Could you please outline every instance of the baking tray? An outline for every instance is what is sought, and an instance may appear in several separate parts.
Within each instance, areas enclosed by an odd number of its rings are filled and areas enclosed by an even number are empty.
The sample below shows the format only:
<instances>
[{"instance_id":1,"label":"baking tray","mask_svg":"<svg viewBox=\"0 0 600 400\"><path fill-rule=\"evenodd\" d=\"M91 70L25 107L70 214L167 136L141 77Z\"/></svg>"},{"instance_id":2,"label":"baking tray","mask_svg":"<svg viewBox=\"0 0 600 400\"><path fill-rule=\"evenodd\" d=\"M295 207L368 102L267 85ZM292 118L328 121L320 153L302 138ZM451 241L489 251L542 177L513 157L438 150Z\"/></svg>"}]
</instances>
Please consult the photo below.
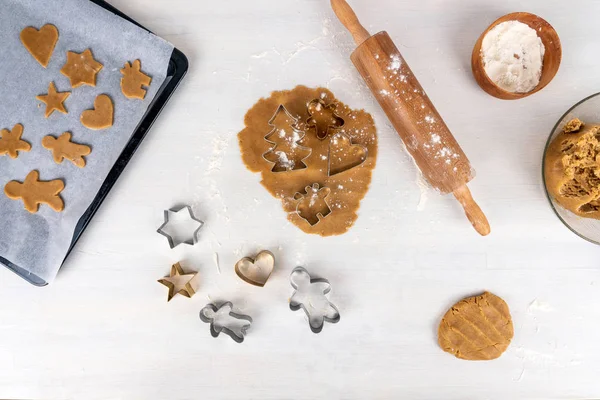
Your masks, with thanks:
<instances>
[{"instance_id":1,"label":"baking tray","mask_svg":"<svg viewBox=\"0 0 600 400\"><path fill-rule=\"evenodd\" d=\"M72 241L66 256L65 261L91 220L132 157L156 119L187 72L189 64L185 55L178 49L174 48L169 64L166 78L135 131L103 183L98 193L89 207L79 221L75 229ZM36 286L46 286L47 282L1 257L0 264L2 264L30 283ZM149 32L152 32L115 8L102 0L88 0Z\"/></svg>"}]
</instances>

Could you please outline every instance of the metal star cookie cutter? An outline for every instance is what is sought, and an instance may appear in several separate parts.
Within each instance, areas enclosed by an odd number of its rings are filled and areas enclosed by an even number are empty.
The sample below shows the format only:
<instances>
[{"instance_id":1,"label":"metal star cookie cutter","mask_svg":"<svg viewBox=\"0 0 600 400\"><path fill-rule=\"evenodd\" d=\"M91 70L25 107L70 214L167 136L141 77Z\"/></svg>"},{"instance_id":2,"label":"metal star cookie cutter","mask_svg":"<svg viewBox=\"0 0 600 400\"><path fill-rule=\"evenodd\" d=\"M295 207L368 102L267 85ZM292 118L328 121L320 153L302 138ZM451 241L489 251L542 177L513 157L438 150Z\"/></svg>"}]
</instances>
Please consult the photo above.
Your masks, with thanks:
<instances>
[{"instance_id":1,"label":"metal star cookie cutter","mask_svg":"<svg viewBox=\"0 0 600 400\"><path fill-rule=\"evenodd\" d=\"M210 329L211 335L215 338L217 338L221 332L231 337L236 343L243 343L247 330L250 328L253 321L250 316L232 312L233 306L232 302L224 302L218 307L212 303L208 304L200 311L199 315L201 320L206 323L210 323ZM237 324L242 326L237 327L235 325ZM225 321L229 323L228 325Z\"/></svg>"},{"instance_id":2,"label":"metal star cookie cutter","mask_svg":"<svg viewBox=\"0 0 600 400\"><path fill-rule=\"evenodd\" d=\"M290 298L290 308L292 311L303 310L308 318L310 328L313 333L321 333L325 322L336 323L340 321L340 314L337 308L330 302L326 296L331 290L331 286L328 280L321 278L312 278L307 270L303 267L296 267L292 272L290 276L290 283L295 290Z\"/></svg>"},{"instance_id":3,"label":"metal star cookie cutter","mask_svg":"<svg viewBox=\"0 0 600 400\"><path fill-rule=\"evenodd\" d=\"M171 249L175 248L180 244L195 245L198 241L198 234L204 223L203 221L195 217L191 207L188 205L184 205L178 208L166 210L164 212L164 223L158 228L157 233L161 234L167 238ZM175 242L172 235L168 234L163 230L169 223L170 218L168 213L177 213L183 210L184 208L188 211L190 219L195 221L199 224L198 228L194 231L189 239L183 241Z\"/></svg>"},{"instance_id":4,"label":"metal star cookie cutter","mask_svg":"<svg viewBox=\"0 0 600 400\"><path fill-rule=\"evenodd\" d=\"M299 144L304 138L306 132L298 127L300 119L293 116L283 104L280 104L268 123L273 129L263 139L272 146L268 151L262 154L262 158L267 162L273 165L271 172L277 173L288 172L307 169L308 167L304 162L312 153L312 149ZM306 152L306 155L298 161L288 159L288 154L281 150L277 151L278 143L272 140L272 136L277 133L278 129L274 122L278 115L283 112L293 123L289 125L293 132L298 134L298 137L293 140L294 144L289 146L295 150ZM267 154L274 154L278 155L278 160L274 161L267 158ZM279 132L283 131L285 134L285 130L280 129ZM296 168L298 162L301 166ZM279 133L280 139L284 139Z\"/></svg>"},{"instance_id":5,"label":"metal star cookie cutter","mask_svg":"<svg viewBox=\"0 0 600 400\"><path fill-rule=\"evenodd\" d=\"M328 104L321 98L311 100L307 105L307 110L309 117L306 122L307 128L314 128L318 139L323 140L328 137L331 131L341 128L345 124L345 120L336 113L337 103L332 103ZM327 110L331 112L331 120L324 126L315 118L314 113L311 109L315 109L316 111L320 111L323 109Z\"/></svg>"}]
</instances>

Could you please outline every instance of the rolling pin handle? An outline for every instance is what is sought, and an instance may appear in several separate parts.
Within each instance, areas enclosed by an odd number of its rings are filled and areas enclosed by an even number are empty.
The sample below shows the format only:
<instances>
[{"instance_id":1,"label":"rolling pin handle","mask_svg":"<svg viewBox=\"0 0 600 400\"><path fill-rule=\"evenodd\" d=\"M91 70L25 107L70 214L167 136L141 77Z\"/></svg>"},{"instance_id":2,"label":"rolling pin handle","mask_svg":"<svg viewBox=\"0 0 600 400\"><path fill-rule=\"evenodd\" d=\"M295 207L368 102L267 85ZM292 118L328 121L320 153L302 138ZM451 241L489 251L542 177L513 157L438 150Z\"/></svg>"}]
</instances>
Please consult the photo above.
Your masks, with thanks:
<instances>
[{"instance_id":1,"label":"rolling pin handle","mask_svg":"<svg viewBox=\"0 0 600 400\"><path fill-rule=\"evenodd\" d=\"M365 41L371 36L367 30L362 26L353 10L345 0L330 0L332 8L339 20L351 33L357 46L361 45Z\"/></svg>"},{"instance_id":2,"label":"rolling pin handle","mask_svg":"<svg viewBox=\"0 0 600 400\"><path fill-rule=\"evenodd\" d=\"M465 185L453 191L455 197L463 207L466 215L469 220L477 232L483 236L487 236L491 230L488 220L482 210L474 200L468 187Z\"/></svg>"}]
</instances>

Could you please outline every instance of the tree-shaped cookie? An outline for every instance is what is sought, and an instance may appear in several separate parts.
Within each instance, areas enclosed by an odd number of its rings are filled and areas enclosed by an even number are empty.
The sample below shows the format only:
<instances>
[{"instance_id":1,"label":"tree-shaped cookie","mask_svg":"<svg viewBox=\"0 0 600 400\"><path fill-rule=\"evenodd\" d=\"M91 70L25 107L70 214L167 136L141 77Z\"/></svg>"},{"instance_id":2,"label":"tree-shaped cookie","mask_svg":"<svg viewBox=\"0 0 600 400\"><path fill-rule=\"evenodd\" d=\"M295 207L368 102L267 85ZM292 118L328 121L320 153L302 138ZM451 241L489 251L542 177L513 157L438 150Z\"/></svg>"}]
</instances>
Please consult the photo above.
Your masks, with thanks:
<instances>
[{"instance_id":1,"label":"tree-shaped cookie","mask_svg":"<svg viewBox=\"0 0 600 400\"><path fill-rule=\"evenodd\" d=\"M328 187L320 188L319 183L315 183L311 186L306 186L305 193L296 193L293 198L298 201L297 207L296 209L299 216L307 221L311 225L316 225L322 219L331 213L331 210L326 201L327 195L328 197L331 191Z\"/></svg>"},{"instance_id":2,"label":"tree-shaped cookie","mask_svg":"<svg viewBox=\"0 0 600 400\"><path fill-rule=\"evenodd\" d=\"M61 164L65 158L70 161L79 168L83 168L86 164L86 160L82 157L91 154L91 148L88 146L75 143L71 141L72 134L68 132L64 132L58 139L50 135L47 136L42 139L42 146L52 152L54 161L58 164Z\"/></svg>"},{"instance_id":3,"label":"tree-shaped cookie","mask_svg":"<svg viewBox=\"0 0 600 400\"><path fill-rule=\"evenodd\" d=\"M326 296L331 290L331 286L326 279L313 279L305 268L301 267L296 267L292 272L290 279L291 285L295 290L290 299L290 309L296 311L300 309L304 310L309 320L310 329L315 333L321 332L325 321L332 323L337 323L340 319L340 314L336 307L332 304Z\"/></svg>"},{"instance_id":4,"label":"tree-shaped cookie","mask_svg":"<svg viewBox=\"0 0 600 400\"><path fill-rule=\"evenodd\" d=\"M59 194L65 188L64 184L61 180L45 181L39 181L39 172L33 169L27 176L23 183L16 181L11 181L6 184L4 191L7 197L14 200L22 199L25 205L25 209L31 213L36 213L40 204L46 204L56 211L62 211L64 208L64 203Z\"/></svg>"},{"instance_id":5,"label":"tree-shaped cookie","mask_svg":"<svg viewBox=\"0 0 600 400\"><path fill-rule=\"evenodd\" d=\"M323 140L328 136L330 132L343 126L345 121L335 113L337 107L336 104L327 104L321 99L314 99L307 105L308 113L310 116L307 121L307 128L314 128L317 138Z\"/></svg>"},{"instance_id":6,"label":"tree-shaped cookie","mask_svg":"<svg viewBox=\"0 0 600 400\"><path fill-rule=\"evenodd\" d=\"M132 65L126 61L124 68L120 70L123 76L121 79L121 88L122 92L127 98L144 99L146 94L146 90L143 86L149 87L153 78L141 72L141 64L140 60L135 60Z\"/></svg>"},{"instance_id":7,"label":"tree-shaped cookie","mask_svg":"<svg viewBox=\"0 0 600 400\"><path fill-rule=\"evenodd\" d=\"M21 138L23 131L23 126L20 124L16 124L12 130L2 129L0 132L0 155L8 154L13 159L18 157L18 151L28 152L31 150L31 146L28 142L21 140Z\"/></svg>"},{"instance_id":8,"label":"tree-shaped cookie","mask_svg":"<svg viewBox=\"0 0 600 400\"><path fill-rule=\"evenodd\" d=\"M267 123L274 128L265 136L264 140L273 145L271 149L262 155L264 159L274 164L271 172L283 172L304 169L308 166L302 161L311 155L312 150L299 144L306 134L297 127L298 119L293 117L283 105L280 105L272 119Z\"/></svg>"}]
</instances>

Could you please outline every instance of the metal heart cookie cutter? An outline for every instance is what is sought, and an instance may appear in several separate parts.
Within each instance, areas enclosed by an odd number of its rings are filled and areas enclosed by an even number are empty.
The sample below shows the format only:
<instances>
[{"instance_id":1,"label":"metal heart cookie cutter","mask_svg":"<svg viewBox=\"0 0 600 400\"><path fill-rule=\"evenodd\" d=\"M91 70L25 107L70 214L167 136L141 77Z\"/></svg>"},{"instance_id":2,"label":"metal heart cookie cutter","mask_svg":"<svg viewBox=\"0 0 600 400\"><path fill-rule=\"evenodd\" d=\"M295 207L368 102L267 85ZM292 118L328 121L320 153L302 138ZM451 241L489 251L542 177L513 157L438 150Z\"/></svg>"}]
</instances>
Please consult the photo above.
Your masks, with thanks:
<instances>
[{"instance_id":1,"label":"metal heart cookie cutter","mask_svg":"<svg viewBox=\"0 0 600 400\"><path fill-rule=\"evenodd\" d=\"M290 299L290 308L292 311L303 310L308 318L311 331L318 334L323 330L324 322L337 323L340 319L340 314L338 310L329 300L326 296L331 290L331 286L328 280L320 278L312 278L308 272L304 267L296 267L292 272L290 276L290 281L292 286L295 290Z\"/></svg>"},{"instance_id":2,"label":"metal heart cookie cutter","mask_svg":"<svg viewBox=\"0 0 600 400\"><path fill-rule=\"evenodd\" d=\"M241 279L248 283L256 286L263 287L266 283L274 269L275 263L275 257L270 251L262 250L255 258L245 257L238 261L235 266L235 272Z\"/></svg>"},{"instance_id":3,"label":"metal heart cookie cutter","mask_svg":"<svg viewBox=\"0 0 600 400\"><path fill-rule=\"evenodd\" d=\"M194 216L192 209L189 205L184 205L178 208L164 211L164 223L158 228L157 232L167 238L170 248L172 249L176 247L180 244L195 245L198 241L198 234L200 230L204 224L204 222ZM192 233L187 239L181 240L175 240L176 235L166 232L165 230L169 225L171 221L171 214L178 214L181 212L185 212L186 209L189 216L189 221L195 221L197 226Z\"/></svg>"},{"instance_id":4,"label":"metal heart cookie cutter","mask_svg":"<svg viewBox=\"0 0 600 400\"><path fill-rule=\"evenodd\" d=\"M253 321L251 317L246 315L235 313L233 311L233 304L230 302L225 302L218 307L214 304L208 304L201 310L199 315L201 320L206 323L210 323L210 329L211 335L215 338L217 338L221 332L231 337L236 343L243 343L247 330L250 328Z\"/></svg>"}]
</instances>

